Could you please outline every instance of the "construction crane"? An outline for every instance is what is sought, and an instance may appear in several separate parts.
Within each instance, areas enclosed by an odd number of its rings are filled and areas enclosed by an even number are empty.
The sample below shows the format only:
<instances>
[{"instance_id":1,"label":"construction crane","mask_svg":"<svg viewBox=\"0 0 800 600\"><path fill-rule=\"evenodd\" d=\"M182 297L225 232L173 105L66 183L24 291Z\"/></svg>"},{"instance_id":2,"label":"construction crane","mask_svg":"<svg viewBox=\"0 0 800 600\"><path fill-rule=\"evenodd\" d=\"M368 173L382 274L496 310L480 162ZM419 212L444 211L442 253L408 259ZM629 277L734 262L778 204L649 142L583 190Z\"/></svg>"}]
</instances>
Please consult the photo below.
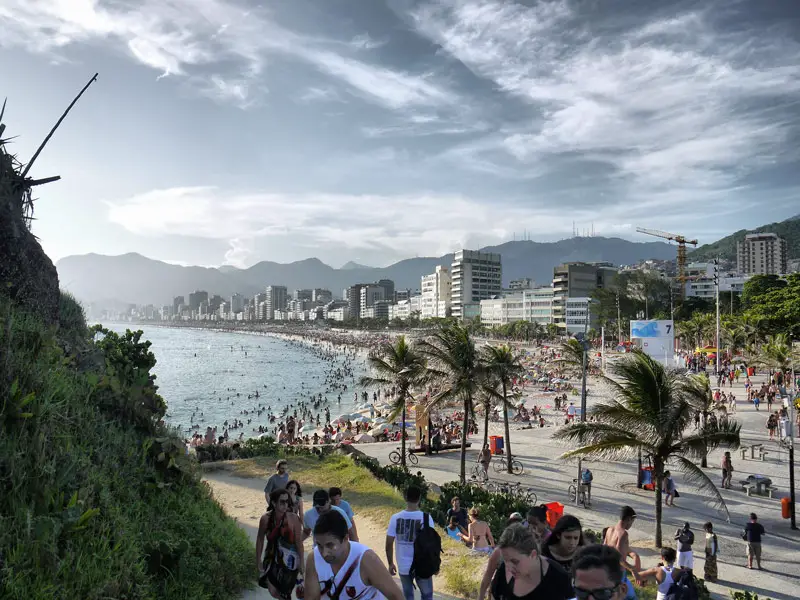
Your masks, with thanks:
<instances>
[{"instance_id":1,"label":"construction crane","mask_svg":"<svg viewBox=\"0 0 800 600\"><path fill-rule=\"evenodd\" d=\"M678 275L677 279L681 285L681 298L685 293L685 285L687 278L685 274L686 260L686 244L697 246L698 240L689 240L685 237L681 235L657 230L653 230L637 227L635 231L645 234L669 240L674 241L678 244L677 259L677 271Z\"/></svg>"}]
</instances>

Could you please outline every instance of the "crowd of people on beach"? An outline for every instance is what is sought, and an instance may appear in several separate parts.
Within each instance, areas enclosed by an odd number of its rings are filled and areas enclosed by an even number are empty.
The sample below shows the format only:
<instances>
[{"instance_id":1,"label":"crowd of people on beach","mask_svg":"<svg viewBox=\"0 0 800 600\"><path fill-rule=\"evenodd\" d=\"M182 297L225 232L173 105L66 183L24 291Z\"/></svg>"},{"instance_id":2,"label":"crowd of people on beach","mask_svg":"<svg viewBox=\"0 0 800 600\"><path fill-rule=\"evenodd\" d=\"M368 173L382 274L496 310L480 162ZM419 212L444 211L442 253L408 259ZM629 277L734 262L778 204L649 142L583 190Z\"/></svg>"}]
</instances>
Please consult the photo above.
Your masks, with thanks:
<instances>
[{"instance_id":1,"label":"crowd of people on beach","mask_svg":"<svg viewBox=\"0 0 800 600\"><path fill-rule=\"evenodd\" d=\"M531 506L525 515L516 512L508 516L505 528L497 540L476 507L462 507L459 497L452 497L444 528L440 530L429 515L421 510L422 490L412 485L405 490L406 509L392 515L386 530L385 565L374 550L360 543L353 506L343 498L343 489L335 487L313 491L311 508L304 509L300 482L290 479L288 461L278 460L275 473L268 478L264 490L267 507L259 523L256 551L259 584L278 600L289 600L294 592L297 598L336 600L344 589L348 598L371 599L414 600L416 588L422 600L433 599L433 576L440 570L441 532L487 559L477 598L484 600L490 594L494 600L565 600L580 599L629 600L637 597L633 584L657 586L657 600L677 597L687 600L698 600L699 593L694 571L695 547L701 546L704 559L703 580L710 582L718 580L719 542L711 522L703 522L700 543L688 521L673 534L674 545L661 548L660 561L651 566L643 565L641 557L632 549L628 533L638 516L631 506L620 506L618 521L605 528L599 536L584 530L580 520L568 512L555 519L546 505ZM766 531L753 512L742 533L749 568L761 568L761 543ZM312 551L306 557L303 542L312 536ZM400 586L392 577L399 575Z\"/></svg>"}]
</instances>

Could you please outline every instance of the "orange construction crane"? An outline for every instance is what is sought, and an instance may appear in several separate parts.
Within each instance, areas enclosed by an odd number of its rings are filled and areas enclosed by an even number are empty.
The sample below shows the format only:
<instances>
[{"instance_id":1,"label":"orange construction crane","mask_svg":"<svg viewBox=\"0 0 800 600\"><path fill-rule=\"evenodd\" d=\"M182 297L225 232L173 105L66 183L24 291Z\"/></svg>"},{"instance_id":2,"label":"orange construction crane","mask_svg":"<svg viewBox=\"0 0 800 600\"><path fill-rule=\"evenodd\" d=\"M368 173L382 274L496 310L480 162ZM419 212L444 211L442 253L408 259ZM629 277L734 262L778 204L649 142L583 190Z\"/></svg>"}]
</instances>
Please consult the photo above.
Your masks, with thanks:
<instances>
[{"instance_id":1,"label":"orange construction crane","mask_svg":"<svg viewBox=\"0 0 800 600\"><path fill-rule=\"evenodd\" d=\"M681 235L657 230L653 230L637 227L635 231L645 234L669 240L674 241L678 244L677 259L677 279L681 285L681 297L685 296L685 285L687 278L685 274L686 260L686 244L697 246L698 240L689 240L685 237Z\"/></svg>"}]
</instances>

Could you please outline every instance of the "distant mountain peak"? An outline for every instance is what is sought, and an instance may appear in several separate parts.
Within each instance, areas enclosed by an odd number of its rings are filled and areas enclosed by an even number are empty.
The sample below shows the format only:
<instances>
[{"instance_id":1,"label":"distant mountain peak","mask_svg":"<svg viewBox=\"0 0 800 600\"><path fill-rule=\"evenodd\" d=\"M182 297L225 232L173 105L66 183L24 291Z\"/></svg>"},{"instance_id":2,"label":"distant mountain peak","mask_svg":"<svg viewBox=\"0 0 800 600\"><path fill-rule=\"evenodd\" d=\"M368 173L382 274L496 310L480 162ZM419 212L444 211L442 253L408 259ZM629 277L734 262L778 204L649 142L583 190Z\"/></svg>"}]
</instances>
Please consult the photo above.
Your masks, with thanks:
<instances>
[{"instance_id":1,"label":"distant mountain peak","mask_svg":"<svg viewBox=\"0 0 800 600\"><path fill-rule=\"evenodd\" d=\"M339 270L348 270L365 269L369 269L373 267L371 267L351 261L348 262L341 266Z\"/></svg>"}]
</instances>

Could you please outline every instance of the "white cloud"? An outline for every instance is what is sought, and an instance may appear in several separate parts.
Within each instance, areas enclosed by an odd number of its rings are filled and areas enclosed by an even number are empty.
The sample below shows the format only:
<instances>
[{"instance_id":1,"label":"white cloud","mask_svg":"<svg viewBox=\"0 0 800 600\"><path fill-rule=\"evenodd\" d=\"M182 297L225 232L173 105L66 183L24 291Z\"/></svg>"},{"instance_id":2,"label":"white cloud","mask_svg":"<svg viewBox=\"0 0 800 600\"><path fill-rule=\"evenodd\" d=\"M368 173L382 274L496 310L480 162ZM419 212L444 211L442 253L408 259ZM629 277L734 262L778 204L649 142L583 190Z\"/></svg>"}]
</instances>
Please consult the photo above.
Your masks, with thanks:
<instances>
[{"instance_id":1,"label":"white cloud","mask_svg":"<svg viewBox=\"0 0 800 600\"><path fill-rule=\"evenodd\" d=\"M97 0L5 0L0 7L0 46L22 46L34 52L53 54L72 44L109 44L127 53L136 61L165 75L201 77L202 69L236 66L225 78L218 74L203 85L200 91L217 99L227 99L239 105L248 104L253 85L249 84L263 73L270 55L280 53L304 62L348 86L352 90L368 100L393 109L417 105L435 105L456 102L456 95L434 82L430 76L397 71L343 55L331 48L342 48L342 43L294 33L278 25L264 8L249 8L237 0L136 0L102 3ZM366 36L360 36L344 43L345 49L374 48L378 44Z\"/></svg>"},{"instance_id":2,"label":"white cloud","mask_svg":"<svg viewBox=\"0 0 800 600\"><path fill-rule=\"evenodd\" d=\"M530 120L516 123L505 133L460 149L479 166L499 162L499 170L541 167L553 158L566 156L605 164L612 177L625 181L632 200L677 185L691 193L711 193L734 185L744 173L790 157L781 156L790 132L786 122L776 117L775 104L788 103L800 93L800 45L776 32L750 31L746 28L720 34L713 26L714 13L689 12L662 19L656 17L625 30L605 22L594 30L576 11L581 5L559 0L529 6L498 0L435 0L410 13L415 27L478 76L491 81L505 94L530 106ZM516 165L502 158L502 151L517 160Z\"/></svg>"},{"instance_id":3,"label":"white cloud","mask_svg":"<svg viewBox=\"0 0 800 600\"><path fill-rule=\"evenodd\" d=\"M571 233L571 223L558 207L550 209L536 204L508 205L457 195L418 194L398 196L315 194L288 194L264 192L234 192L211 187L188 187L155 190L124 200L108 202L109 220L138 235L159 237L187 236L226 241L231 247L225 255L226 263L241 266L248 264L256 241L261 238L288 236L303 241L309 247L346 249L367 257L371 251L393 251L398 257L407 256L411 247L419 255L443 254L474 240L477 232L483 246L510 240L514 232L526 228L530 233L550 236ZM570 212L571 218L584 222L594 221L596 232L616 231L621 221L636 215L636 211L624 206L611 206L599 220L592 210Z\"/></svg>"}]
</instances>

